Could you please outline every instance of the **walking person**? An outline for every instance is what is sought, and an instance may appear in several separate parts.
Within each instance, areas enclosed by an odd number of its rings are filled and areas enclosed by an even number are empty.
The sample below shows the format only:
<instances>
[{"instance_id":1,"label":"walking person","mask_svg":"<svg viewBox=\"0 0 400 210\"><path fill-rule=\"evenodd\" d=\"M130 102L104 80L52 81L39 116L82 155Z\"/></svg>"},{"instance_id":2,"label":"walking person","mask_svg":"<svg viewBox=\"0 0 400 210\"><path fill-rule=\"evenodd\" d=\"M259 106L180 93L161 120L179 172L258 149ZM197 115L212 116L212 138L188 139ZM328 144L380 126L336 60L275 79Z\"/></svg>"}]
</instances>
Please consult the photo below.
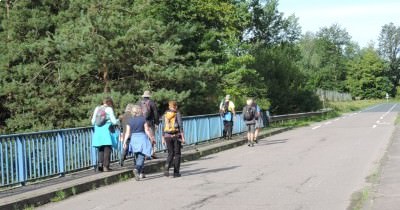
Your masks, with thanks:
<instances>
[{"instance_id":1,"label":"walking person","mask_svg":"<svg viewBox=\"0 0 400 210\"><path fill-rule=\"evenodd\" d=\"M120 141L123 142L124 142L124 138L126 134L126 126L131 118L132 118L132 112L133 104L130 103L126 106L124 114L121 117L120 115L121 128ZM130 136L125 143L129 146L127 147L123 147L122 150L120 160L120 166L123 166L124 162L126 159L126 157L131 150L130 146L129 148L130 142Z\"/></svg>"},{"instance_id":2,"label":"walking person","mask_svg":"<svg viewBox=\"0 0 400 210\"><path fill-rule=\"evenodd\" d=\"M173 164L174 170L173 177L180 177L181 149L182 146L185 142L182 117L178 110L177 101L169 101L169 109L165 113L162 118L163 122L162 133L162 143L167 146L168 154L165 167L164 175L167 177L169 176L169 169Z\"/></svg>"},{"instance_id":3,"label":"walking person","mask_svg":"<svg viewBox=\"0 0 400 210\"><path fill-rule=\"evenodd\" d=\"M225 99L220 104L220 108L219 106L221 116L223 120L223 126L224 124L223 131L223 136L221 136L225 139L231 139L232 137L233 124L234 118L236 115L235 111L235 107L234 103L230 100L230 95L226 95Z\"/></svg>"},{"instance_id":4,"label":"walking person","mask_svg":"<svg viewBox=\"0 0 400 210\"><path fill-rule=\"evenodd\" d=\"M151 98L151 92L147 90L143 92L142 99L137 103L141 106L143 114L146 119L147 122L151 129L153 136L155 136L155 132L157 129L160 123L158 111L156 104ZM156 150L156 141L152 146L152 153L151 157L155 159L156 158L155 154Z\"/></svg>"},{"instance_id":5,"label":"walking person","mask_svg":"<svg viewBox=\"0 0 400 210\"><path fill-rule=\"evenodd\" d=\"M116 141L115 137L113 134L115 131L113 125L116 125L118 122L114 114L113 105L113 100L109 97L105 97L101 106L96 107L92 116L91 122L94 127L94 131L92 139L92 146L98 150L98 159L97 170L101 172L103 171L105 172L110 171L110 159L112 148L113 142Z\"/></svg>"},{"instance_id":6,"label":"walking person","mask_svg":"<svg viewBox=\"0 0 400 210\"><path fill-rule=\"evenodd\" d=\"M248 146L253 147L254 145L255 130L256 118L256 112L255 108L253 104L253 100L250 98L246 100L246 105L243 109L243 119L245 123L247 128L247 132Z\"/></svg>"},{"instance_id":7,"label":"walking person","mask_svg":"<svg viewBox=\"0 0 400 210\"><path fill-rule=\"evenodd\" d=\"M253 105L255 108L256 112L255 121L256 119L255 126L255 130L254 139L255 143L258 143L258 137L260 129L263 128L264 124L263 115L263 113L261 109L255 101L253 101Z\"/></svg>"},{"instance_id":8,"label":"walking person","mask_svg":"<svg viewBox=\"0 0 400 210\"><path fill-rule=\"evenodd\" d=\"M131 147L135 157L136 163L133 171L135 179L138 181L141 179L145 178L144 173L144 164L145 158L150 158L152 151L152 145L155 141L155 138L151 131L150 126L143 115L142 108L138 105L132 105L132 117L128 121L124 129L125 130L124 141L123 145L125 150L129 145ZM131 139L128 146L128 141L129 137Z\"/></svg>"}]
</instances>

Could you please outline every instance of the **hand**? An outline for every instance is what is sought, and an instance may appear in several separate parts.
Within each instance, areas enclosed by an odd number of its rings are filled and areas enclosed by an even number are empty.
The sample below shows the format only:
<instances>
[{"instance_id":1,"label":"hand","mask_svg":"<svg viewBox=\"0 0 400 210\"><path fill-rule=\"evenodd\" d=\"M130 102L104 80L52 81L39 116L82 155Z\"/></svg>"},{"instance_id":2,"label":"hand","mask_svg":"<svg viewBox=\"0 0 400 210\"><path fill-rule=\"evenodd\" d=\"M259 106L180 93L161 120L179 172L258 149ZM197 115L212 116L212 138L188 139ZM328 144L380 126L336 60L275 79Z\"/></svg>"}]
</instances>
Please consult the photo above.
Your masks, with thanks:
<instances>
[{"instance_id":1,"label":"hand","mask_svg":"<svg viewBox=\"0 0 400 210\"><path fill-rule=\"evenodd\" d=\"M124 141L123 145L123 149L126 150L127 146L127 145Z\"/></svg>"},{"instance_id":2,"label":"hand","mask_svg":"<svg viewBox=\"0 0 400 210\"><path fill-rule=\"evenodd\" d=\"M182 135L181 139L181 143L184 144L185 144L185 139Z\"/></svg>"},{"instance_id":3,"label":"hand","mask_svg":"<svg viewBox=\"0 0 400 210\"><path fill-rule=\"evenodd\" d=\"M165 145L166 144L165 139L166 138L162 137L162 144Z\"/></svg>"},{"instance_id":4,"label":"hand","mask_svg":"<svg viewBox=\"0 0 400 210\"><path fill-rule=\"evenodd\" d=\"M152 145L155 145L156 144L156 140L153 138L151 141Z\"/></svg>"}]
</instances>

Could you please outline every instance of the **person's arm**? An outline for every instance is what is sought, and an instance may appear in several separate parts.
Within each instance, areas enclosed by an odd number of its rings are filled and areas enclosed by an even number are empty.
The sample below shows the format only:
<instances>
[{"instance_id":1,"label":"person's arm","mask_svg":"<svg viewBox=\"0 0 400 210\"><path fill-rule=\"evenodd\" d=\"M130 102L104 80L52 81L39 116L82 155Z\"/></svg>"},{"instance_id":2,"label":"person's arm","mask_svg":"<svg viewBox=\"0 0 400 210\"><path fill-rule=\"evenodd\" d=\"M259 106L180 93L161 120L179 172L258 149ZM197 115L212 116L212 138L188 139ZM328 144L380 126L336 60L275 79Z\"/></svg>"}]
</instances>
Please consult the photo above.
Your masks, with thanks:
<instances>
[{"instance_id":1,"label":"person's arm","mask_svg":"<svg viewBox=\"0 0 400 210\"><path fill-rule=\"evenodd\" d=\"M92 125L96 124L95 123L96 114L99 108L98 106L97 106L94 111L92 115L91 124Z\"/></svg>"},{"instance_id":2,"label":"person's arm","mask_svg":"<svg viewBox=\"0 0 400 210\"><path fill-rule=\"evenodd\" d=\"M113 109L111 107L107 107L106 110L106 112L109 116L109 118L112 124L114 125L118 124L118 121L115 116Z\"/></svg>"},{"instance_id":3,"label":"person's arm","mask_svg":"<svg viewBox=\"0 0 400 210\"><path fill-rule=\"evenodd\" d=\"M184 130L183 126L183 122L182 117L180 112L177 112L177 117L176 115L177 119L179 128L180 135L181 137L181 141L183 145L185 142Z\"/></svg>"},{"instance_id":4,"label":"person's arm","mask_svg":"<svg viewBox=\"0 0 400 210\"><path fill-rule=\"evenodd\" d=\"M151 128L148 124L147 122L144 124L145 132L149 138L152 143L153 144L155 144L156 143L155 138L151 130Z\"/></svg>"},{"instance_id":5,"label":"person's arm","mask_svg":"<svg viewBox=\"0 0 400 210\"><path fill-rule=\"evenodd\" d=\"M165 134L164 130L165 124L165 113L162 117L161 129L162 135L161 136L162 140L162 144L165 145L165 139L164 134Z\"/></svg>"},{"instance_id":6,"label":"person's arm","mask_svg":"<svg viewBox=\"0 0 400 210\"><path fill-rule=\"evenodd\" d=\"M124 138L123 143L123 148L125 149L127 145L127 141L129 138L131 133L131 129L129 124L126 124L125 128L124 129L124 135L125 133L123 140Z\"/></svg>"},{"instance_id":7,"label":"person's arm","mask_svg":"<svg viewBox=\"0 0 400 210\"><path fill-rule=\"evenodd\" d=\"M153 113L154 119L154 123L157 127L159 125L160 121L160 116L159 116L157 107L154 101L152 101L151 106L152 104L151 108Z\"/></svg>"},{"instance_id":8,"label":"person's arm","mask_svg":"<svg viewBox=\"0 0 400 210\"><path fill-rule=\"evenodd\" d=\"M232 107L232 112L235 118L236 115L235 108L235 106L233 102L232 102L230 102Z\"/></svg>"}]
</instances>

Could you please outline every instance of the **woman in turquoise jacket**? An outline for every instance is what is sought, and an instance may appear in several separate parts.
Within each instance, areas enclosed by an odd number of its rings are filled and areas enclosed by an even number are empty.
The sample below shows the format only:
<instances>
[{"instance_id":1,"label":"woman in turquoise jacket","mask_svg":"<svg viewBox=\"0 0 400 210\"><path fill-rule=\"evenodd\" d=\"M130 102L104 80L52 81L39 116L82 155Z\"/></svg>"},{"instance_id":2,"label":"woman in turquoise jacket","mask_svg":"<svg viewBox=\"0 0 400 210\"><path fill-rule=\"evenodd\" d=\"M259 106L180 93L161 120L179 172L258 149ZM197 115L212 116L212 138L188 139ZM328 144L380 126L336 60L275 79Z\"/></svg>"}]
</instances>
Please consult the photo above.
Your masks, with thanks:
<instances>
[{"instance_id":1,"label":"woman in turquoise jacket","mask_svg":"<svg viewBox=\"0 0 400 210\"><path fill-rule=\"evenodd\" d=\"M113 109L113 102L110 97L106 97L103 101L103 105L97 107L94 111L93 116L91 122L94 127L94 131L92 139L92 146L98 148L98 171L106 171L104 172L110 171L110 159L113 142L116 142L113 125L116 125L118 122L115 116ZM106 112L106 122L102 125L96 125L96 116L100 112Z\"/></svg>"}]
</instances>

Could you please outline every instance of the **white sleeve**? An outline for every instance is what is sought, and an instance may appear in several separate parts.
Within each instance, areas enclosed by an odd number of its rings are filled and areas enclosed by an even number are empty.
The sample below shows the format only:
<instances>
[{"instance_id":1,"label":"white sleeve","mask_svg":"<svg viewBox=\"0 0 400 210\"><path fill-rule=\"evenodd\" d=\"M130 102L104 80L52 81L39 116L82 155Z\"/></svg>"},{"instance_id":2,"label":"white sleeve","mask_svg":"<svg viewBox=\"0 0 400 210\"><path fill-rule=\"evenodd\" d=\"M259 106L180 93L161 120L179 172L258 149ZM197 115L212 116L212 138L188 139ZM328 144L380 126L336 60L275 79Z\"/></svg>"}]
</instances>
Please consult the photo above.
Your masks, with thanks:
<instances>
[{"instance_id":1,"label":"white sleeve","mask_svg":"<svg viewBox=\"0 0 400 210\"><path fill-rule=\"evenodd\" d=\"M113 109L111 107L107 107L105 110L105 111L109 117L110 120L113 125L114 123L114 125L118 123L118 122L115 116Z\"/></svg>"},{"instance_id":2,"label":"white sleeve","mask_svg":"<svg viewBox=\"0 0 400 210\"><path fill-rule=\"evenodd\" d=\"M97 106L94 111L92 115L91 124L92 125L96 124L95 123L96 114L98 110L99 107Z\"/></svg>"}]
</instances>

